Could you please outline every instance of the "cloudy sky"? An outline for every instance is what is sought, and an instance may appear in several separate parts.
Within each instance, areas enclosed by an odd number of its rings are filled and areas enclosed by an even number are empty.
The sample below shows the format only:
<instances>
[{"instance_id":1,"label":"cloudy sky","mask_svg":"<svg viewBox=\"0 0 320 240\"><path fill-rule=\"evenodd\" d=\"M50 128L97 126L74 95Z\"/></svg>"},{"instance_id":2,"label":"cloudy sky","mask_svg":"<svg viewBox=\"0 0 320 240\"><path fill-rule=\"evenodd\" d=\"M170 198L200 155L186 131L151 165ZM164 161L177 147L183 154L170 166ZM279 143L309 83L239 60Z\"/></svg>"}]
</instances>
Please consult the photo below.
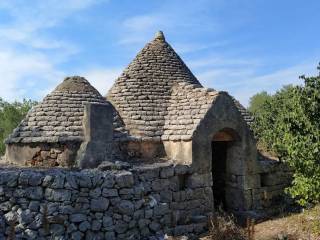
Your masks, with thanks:
<instances>
[{"instance_id":1,"label":"cloudy sky","mask_svg":"<svg viewBox=\"0 0 320 240\"><path fill-rule=\"evenodd\" d=\"M311 75L316 73L316 66L320 60L319 21L320 1L316 0L301 1L297 0L255 0L196 0L130 0L45 0L0 0L0 97L10 101L25 98L40 100L68 75L84 75L104 96L117 77L146 43L152 39L156 31L163 30L168 41L191 69L204 86L228 91L246 105L254 93L264 90L272 93L285 84L300 84L298 76L302 74Z\"/></svg>"}]
</instances>

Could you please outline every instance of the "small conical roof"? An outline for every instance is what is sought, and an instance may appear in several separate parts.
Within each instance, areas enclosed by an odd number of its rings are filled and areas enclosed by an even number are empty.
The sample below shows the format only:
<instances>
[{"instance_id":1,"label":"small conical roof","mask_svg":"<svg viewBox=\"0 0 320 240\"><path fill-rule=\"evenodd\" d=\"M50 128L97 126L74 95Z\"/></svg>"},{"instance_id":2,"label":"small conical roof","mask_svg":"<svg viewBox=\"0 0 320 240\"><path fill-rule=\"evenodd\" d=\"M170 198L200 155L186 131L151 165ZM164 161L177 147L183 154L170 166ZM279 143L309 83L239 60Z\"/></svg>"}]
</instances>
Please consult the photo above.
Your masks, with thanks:
<instances>
[{"instance_id":1,"label":"small conical roof","mask_svg":"<svg viewBox=\"0 0 320 240\"><path fill-rule=\"evenodd\" d=\"M16 143L21 142L25 143L38 142L54 142L77 141L83 141L83 133L82 120L84 112L84 103L108 103L100 94L85 78L77 76L65 78L61 84L57 86L55 90L46 96L43 101L31 109L25 118L9 137L6 141L6 143Z\"/></svg>"},{"instance_id":2,"label":"small conical roof","mask_svg":"<svg viewBox=\"0 0 320 240\"><path fill-rule=\"evenodd\" d=\"M107 96L121 116L123 121L131 135L148 138L159 138L163 133L163 127L170 102L171 94L173 86L179 83L193 84L201 87L200 83L173 49L166 41L161 31L156 34L154 39L150 42L140 51L136 57L128 66L117 80L110 90Z\"/></svg>"}]
</instances>

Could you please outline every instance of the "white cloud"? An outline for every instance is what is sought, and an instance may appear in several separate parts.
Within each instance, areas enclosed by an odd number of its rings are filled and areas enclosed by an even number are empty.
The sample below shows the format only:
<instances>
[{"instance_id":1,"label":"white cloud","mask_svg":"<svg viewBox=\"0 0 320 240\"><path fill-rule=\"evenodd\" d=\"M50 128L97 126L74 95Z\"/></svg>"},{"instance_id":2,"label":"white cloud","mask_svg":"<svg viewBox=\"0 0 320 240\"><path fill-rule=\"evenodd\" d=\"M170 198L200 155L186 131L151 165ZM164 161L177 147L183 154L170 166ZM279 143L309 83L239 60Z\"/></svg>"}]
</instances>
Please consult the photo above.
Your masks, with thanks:
<instances>
[{"instance_id":1,"label":"white cloud","mask_svg":"<svg viewBox=\"0 0 320 240\"><path fill-rule=\"evenodd\" d=\"M103 0L66 0L62 2L58 0L36 0L31 3L22 1L2 0L0 3L0 10L4 11L10 16L9 20L0 24L0 86L0 96L10 101L26 97L38 100L50 91L65 76L64 72L59 69L58 64L69 60L70 56L78 52L79 48L73 43L53 37L46 34L48 30L59 25L67 18L79 11L86 9L92 5L102 1ZM49 52L46 50L56 50Z\"/></svg>"},{"instance_id":2,"label":"white cloud","mask_svg":"<svg viewBox=\"0 0 320 240\"><path fill-rule=\"evenodd\" d=\"M0 36L2 40L7 40L12 45L13 43L26 45L30 47L41 49L51 49L60 48L64 50L70 48L71 44L58 40L46 37L43 33L43 30L51 28L56 26L74 13L82 10L100 1L94 0L66 0L62 2L57 0L35 1L31 4L17 1L10 1L2 1L0 8L6 11L14 19L10 22L5 24L0 24Z\"/></svg>"},{"instance_id":3,"label":"white cloud","mask_svg":"<svg viewBox=\"0 0 320 240\"><path fill-rule=\"evenodd\" d=\"M91 69L82 73L82 75L104 96L106 95L109 89L110 89L114 82L120 75L123 69L117 68L111 69L105 68L102 68L98 69Z\"/></svg>"},{"instance_id":4,"label":"white cloud","mask_svg":"<svg viewBox=\"0 0 320 240\"><path fill-rule=\"evenodd\" d=\"M242 103L243 105L248 106L250 97L259 92L266 91L270 93L274 93L285 85L294 84L301 84L302 82L299 76L303 74L310 75L316 75L316 61L303 62L289 67L280 69L267 73L259 73L264 66L259 64L254 65L255 61L251 64L251 61L248 60L247 65L245 60L241 60L233 59L231 63L239 63L239 65L228 65L228 60L224 66L217 67L217 65L196 74L198 78L206 87L211 87L220 90L227 91ZM205 65L205 61L200 66Z\"/></svg>"},{"instance_id":5,"label":"white cloud","mask_svg":"<svg viewBox=\"0 0 320 240\"><path fill-rule=\"evenodd\" d=\"M24 54L18 53L11 51L0 51L0 75L1 77L0 82L1 86L0 91L0 96L7 100L13 101L14 100L21 99L27 96L31 97L29 90L36 88L36 91L31 91L37 96L31 96L35 99L41 97L37 95L39 91L43 90L49 84L56 81L62 77L63 73L55 69L48 59L44 55L38 54Z\"/></svg>"}]
</instances>

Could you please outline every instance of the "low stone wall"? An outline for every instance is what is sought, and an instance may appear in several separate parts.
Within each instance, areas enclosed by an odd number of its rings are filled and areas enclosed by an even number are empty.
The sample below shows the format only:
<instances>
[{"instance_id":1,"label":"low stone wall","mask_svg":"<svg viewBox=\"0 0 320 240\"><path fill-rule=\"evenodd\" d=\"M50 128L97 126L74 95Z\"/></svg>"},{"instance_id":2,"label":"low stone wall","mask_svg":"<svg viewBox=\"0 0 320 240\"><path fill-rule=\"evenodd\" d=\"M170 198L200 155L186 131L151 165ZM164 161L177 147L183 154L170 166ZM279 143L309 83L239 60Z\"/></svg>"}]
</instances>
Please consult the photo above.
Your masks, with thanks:
<instances>
[{"instance_id":1,"label":"low stone wall","mask_svg":"<svg viewBox=\"0 0 320 240\"><path fill-rule=\"evenodd\" d=\"M291 198L285 194L285 188L289 186L292 180L292 170L284 163L277 161L265 158L259 161L260 170L259 171L261 186L260 188L254 189L252 193L253 197L253 208L257 210L263 210L265 215L270 217L271 215L276 214L284 207L292 202Z\"/></svg>"},{"instance_id":2,"label":"low stone wall","mask_svg":"<svg viewBox=\"0 0 320 240\"><path fill-rule=\"evenodd\" d=\"M16 239L24 238L31 239L142 239L150 236L177 235L202 232L206 230L208 216L212 211L212 175L200 175L193 173L192 169L184 165L171 166L173 165L145 165L127 170L110 170L106 171L94 170L81 170L51 169L45 170L4 168L0 169L0 239L16 236Z\"/></svg>"}]
</instances>

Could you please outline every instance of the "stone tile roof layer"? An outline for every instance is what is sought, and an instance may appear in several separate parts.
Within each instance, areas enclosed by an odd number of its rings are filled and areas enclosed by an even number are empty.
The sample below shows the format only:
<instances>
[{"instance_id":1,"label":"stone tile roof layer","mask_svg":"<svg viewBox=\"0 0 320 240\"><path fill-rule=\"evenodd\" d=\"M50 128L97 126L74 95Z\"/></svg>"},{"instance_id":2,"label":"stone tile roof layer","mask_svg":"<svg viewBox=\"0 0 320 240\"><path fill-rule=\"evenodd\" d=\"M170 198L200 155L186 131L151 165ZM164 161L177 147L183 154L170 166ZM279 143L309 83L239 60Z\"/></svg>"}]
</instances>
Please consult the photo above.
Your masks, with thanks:
<instances>
[{"instance_id":1,"label":"stone tile roof layer","mask_svg":"<svg viewBox=\"0 0 320 240\"><path fill-rule=\"evenodd\" d=\"M172 86L178 83L187 83L197 85L201 87L200 83L173 49L165 40L162 32L159 32L154 39L143 48L116 81L108 93L107 98L114 106L119 113L127 129L131 135L145 139L153 138L153 140L158 139L163 135L163 127L166 121L165 117L169 111L167 109L170 104Z\"/></svg>"},{"instance_id":2,"label":"stone tile roof layer","mask_svg":"<svg viewBox=\"0 0 320 240\"><path fill-rule=\"evenodd\" d=\"M43 101L31 109L25 118L7 139L5 143L13 143L52 142L79 141L83 141L83 135L82 120L84 112L84 103L108 103L100 94L85 78L77 76L65 78L61 84L57 86L55 90L44 98Z\"/></svg>"},{"instance_id":3,"label":"stone tile roof layer","mask_svg":"<svg viewBox=\"0 0 320 240\"><path fill-rule=\"evenodd\" d=\"M201 120L212 105L219 92L212 89L203 88L200 83L173 49L166 41L162 32L158 32L155 38L150 42L138 53L136 57L128 66L117 80L108 93L107 98L114 106L121 117L122 121L115 121L115 139L128 140L151 140L155 141L166 140L191 140L194 131ZM252 120L246 109L240 103L233 99L235 104L248 124Z\"/></svg>"},{"instance_id":4,"label":"stone tile roof layer","mask_svg":"<svg viewBox=\"0 0 320 240\"><path fill-rule=\"evenodd\" d=\"M185 83L179 83L173 87L167 113L165 117L165 124L163 127L163 134L161 138L163 140L168 140L172 141L181 140L191 140L193 133L198 125L214 102L219 93L213 89L204 88L198 85L191 84Z\"/></svg>"}]
</instances>

